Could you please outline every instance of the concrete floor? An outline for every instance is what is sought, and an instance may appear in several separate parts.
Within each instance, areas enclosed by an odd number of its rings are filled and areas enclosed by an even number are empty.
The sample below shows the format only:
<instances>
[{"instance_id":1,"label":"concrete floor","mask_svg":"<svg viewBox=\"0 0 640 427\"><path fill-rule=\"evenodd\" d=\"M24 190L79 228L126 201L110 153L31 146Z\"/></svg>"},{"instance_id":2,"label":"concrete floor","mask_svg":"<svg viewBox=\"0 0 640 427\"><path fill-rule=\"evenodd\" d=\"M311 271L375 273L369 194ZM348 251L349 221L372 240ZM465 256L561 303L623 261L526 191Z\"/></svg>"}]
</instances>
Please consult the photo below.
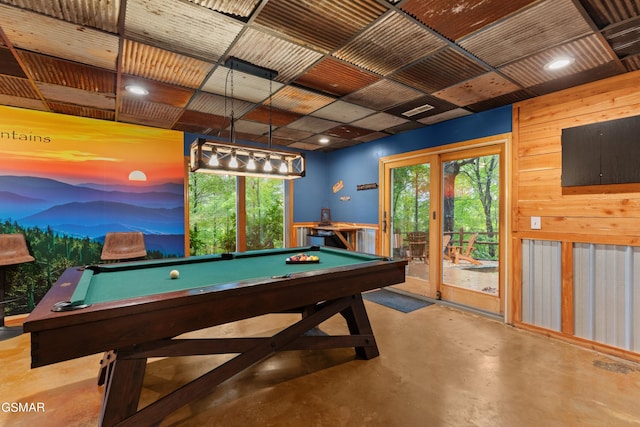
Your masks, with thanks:
<instances>
[{"instance_id":1,"label":"concrete floor","mask_svg":"<svg viewBox=\"0 0 640 427\"><path fill-rule=\"evenodd\" d=\"M404 427L419 426L640 426L640 366L512 327L487 318L439 305L434 305L406 314L365 300L381 355L369 361L354 360L354 351L346 349L281 353L266 360L224 383L205 398L185 406L164 420L162 426L400 426ZM0 402L43 403L45 412L9 413L0 408L0 425L13 427L92 426L97 424L102 393L95 383L101 354L31 370L28 334L0 342ZM221 356L151 360L148 366L142 400L143 405L207 370L209 365L221 360ZM291 315L272 315L200 331L200 335L262 335L279 329L291 319ZM342 320L335 318L323 324L323 329L332 332L344 331Z\"/></svg>"}]
</instances>

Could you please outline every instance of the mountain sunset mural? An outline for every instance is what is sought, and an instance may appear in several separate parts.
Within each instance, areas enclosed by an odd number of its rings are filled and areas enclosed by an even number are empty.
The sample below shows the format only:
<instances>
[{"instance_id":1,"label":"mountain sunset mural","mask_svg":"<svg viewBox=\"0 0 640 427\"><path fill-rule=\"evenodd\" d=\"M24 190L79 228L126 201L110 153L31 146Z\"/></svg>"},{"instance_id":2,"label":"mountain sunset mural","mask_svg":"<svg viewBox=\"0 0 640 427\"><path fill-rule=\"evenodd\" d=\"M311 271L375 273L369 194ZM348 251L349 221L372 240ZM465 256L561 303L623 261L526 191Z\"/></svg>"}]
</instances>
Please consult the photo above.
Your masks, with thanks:
<instances>
[{"instance_id":1,"label":"mountain sunset mural","mask_svg":"<svg viewBox=\"0 0 640 427\"><path fill-rule=\"evenodd\" d=\"M184 182L183 137L181 132L0 106L0 222L51 231L57 235L102 242L107 231L143 231L148 249L165 257L184 255Z\"/></svg>"}]
</instances>

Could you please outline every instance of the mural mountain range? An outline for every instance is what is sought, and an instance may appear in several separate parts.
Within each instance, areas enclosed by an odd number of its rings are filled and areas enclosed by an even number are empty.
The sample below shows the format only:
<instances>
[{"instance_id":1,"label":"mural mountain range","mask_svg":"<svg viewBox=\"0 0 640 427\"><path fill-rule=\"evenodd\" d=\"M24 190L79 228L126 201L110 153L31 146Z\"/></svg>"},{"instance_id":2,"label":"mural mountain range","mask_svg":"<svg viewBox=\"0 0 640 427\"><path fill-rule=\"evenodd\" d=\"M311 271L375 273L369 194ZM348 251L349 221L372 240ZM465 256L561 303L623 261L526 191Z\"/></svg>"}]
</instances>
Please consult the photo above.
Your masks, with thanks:
<instances>
[{"instance_id":1,"label":"mural mountain range","mask_svg":"<svg viewBox=\"0 0 640 427\"><path fill-rule=\"evenodd\" d=\"M183 253L184 225L184 197L182 184L169 183L156 186L112 186L89 183L74 185L51 179L25 176L0 176L0 221L14 221L25 227L49 228L61 234L82 238L87 237L101 241L107 231L141 231L147 236L154 236L153 241L165 241L171 248L165 247L160 250L166 253Z\"/></svg>"}]
</instances>

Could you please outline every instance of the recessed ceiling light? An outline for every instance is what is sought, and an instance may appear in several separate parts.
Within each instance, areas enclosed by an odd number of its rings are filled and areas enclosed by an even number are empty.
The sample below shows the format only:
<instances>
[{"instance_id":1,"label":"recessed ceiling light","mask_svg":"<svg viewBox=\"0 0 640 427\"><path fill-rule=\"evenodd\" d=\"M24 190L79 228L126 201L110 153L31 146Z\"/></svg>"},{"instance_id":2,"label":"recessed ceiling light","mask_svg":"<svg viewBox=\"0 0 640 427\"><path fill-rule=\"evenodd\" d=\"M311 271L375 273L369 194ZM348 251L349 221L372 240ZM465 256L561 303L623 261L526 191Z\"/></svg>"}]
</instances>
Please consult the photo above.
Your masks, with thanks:
<instances>
[{"instance_id":1,"label":"recessed ceiling light","mask_svg":"<svg viewBox=\"0 0 640 427\"><path fill-rule=\"evenodd\" d=\"M124 87L127 91L133 94L140 95L146 95L150 92L147 89L141 86L135 85L128 85Z\"/></svg>"},{"instance_id":2,"label":"recessed ceiling light","mask_svg":"<svg viewBox=\"0 0 640 427\"><path fill-rule=\"evenodd\" d=\"M328 139L330 138L323 137L319 139L319 142L322 144L328 144L330 140Z\"/></svg>"},{"instance_id":3,"label":"recessed ceiling light","mask_svg":"<svg viewBox=\"0 0 640 427\"><path fill-rule=\"evenodd\" d=\"M550 62L546 64L544 68L548 70L557 70L568 66L574 62L574 57L565 56L563 57L559 57L554 59Z\"/></svg>"}]
</instances>

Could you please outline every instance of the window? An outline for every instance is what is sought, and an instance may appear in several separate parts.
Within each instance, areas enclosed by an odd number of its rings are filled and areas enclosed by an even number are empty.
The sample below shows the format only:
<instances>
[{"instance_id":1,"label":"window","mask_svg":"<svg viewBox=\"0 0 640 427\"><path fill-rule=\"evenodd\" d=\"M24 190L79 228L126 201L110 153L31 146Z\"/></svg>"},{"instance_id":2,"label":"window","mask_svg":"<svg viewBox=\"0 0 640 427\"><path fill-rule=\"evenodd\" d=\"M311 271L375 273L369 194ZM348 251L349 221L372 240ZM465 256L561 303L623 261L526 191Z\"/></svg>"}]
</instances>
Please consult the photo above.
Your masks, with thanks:
<instances>
[{"instance_id":1,"label":"window","mask_svg":"<svg viewBox=\"0 0 640 427\"><path fill-rule=\"evenodd\" d=\"M232 176L202 174L197 173L189 173L189 219L190 255L199 255L235 251L236 247L236 178Z\"/></svg>"},{"instance_id":2,"label":"window","mask_svg":"<svg viewBox=\"0 0 640 427\"><path fill-rule=\"evenodd\" d=\"M246 177L246 244L247 250L276 248L284 246L284 193L283 180L277 179Z\"/></svg>"},{"instance_id":3,"label":"window","mask_svg":"<svg viewBox=\"0 0 640 427\"><path fill-rule=\"evenodd\" d=\"M279 179L244 177L195 173L189 173L189 207L190 255L200 255L236 251L238 247L245 247L248 250L284 247L284 182ZM237 180L245 180L246 194L243 200L237 200ZM247 241L238 242L237 224L246 224L246 234L240 236ZM238 216L239 211L243 217Z\"/></svg>"}]
</instances>

